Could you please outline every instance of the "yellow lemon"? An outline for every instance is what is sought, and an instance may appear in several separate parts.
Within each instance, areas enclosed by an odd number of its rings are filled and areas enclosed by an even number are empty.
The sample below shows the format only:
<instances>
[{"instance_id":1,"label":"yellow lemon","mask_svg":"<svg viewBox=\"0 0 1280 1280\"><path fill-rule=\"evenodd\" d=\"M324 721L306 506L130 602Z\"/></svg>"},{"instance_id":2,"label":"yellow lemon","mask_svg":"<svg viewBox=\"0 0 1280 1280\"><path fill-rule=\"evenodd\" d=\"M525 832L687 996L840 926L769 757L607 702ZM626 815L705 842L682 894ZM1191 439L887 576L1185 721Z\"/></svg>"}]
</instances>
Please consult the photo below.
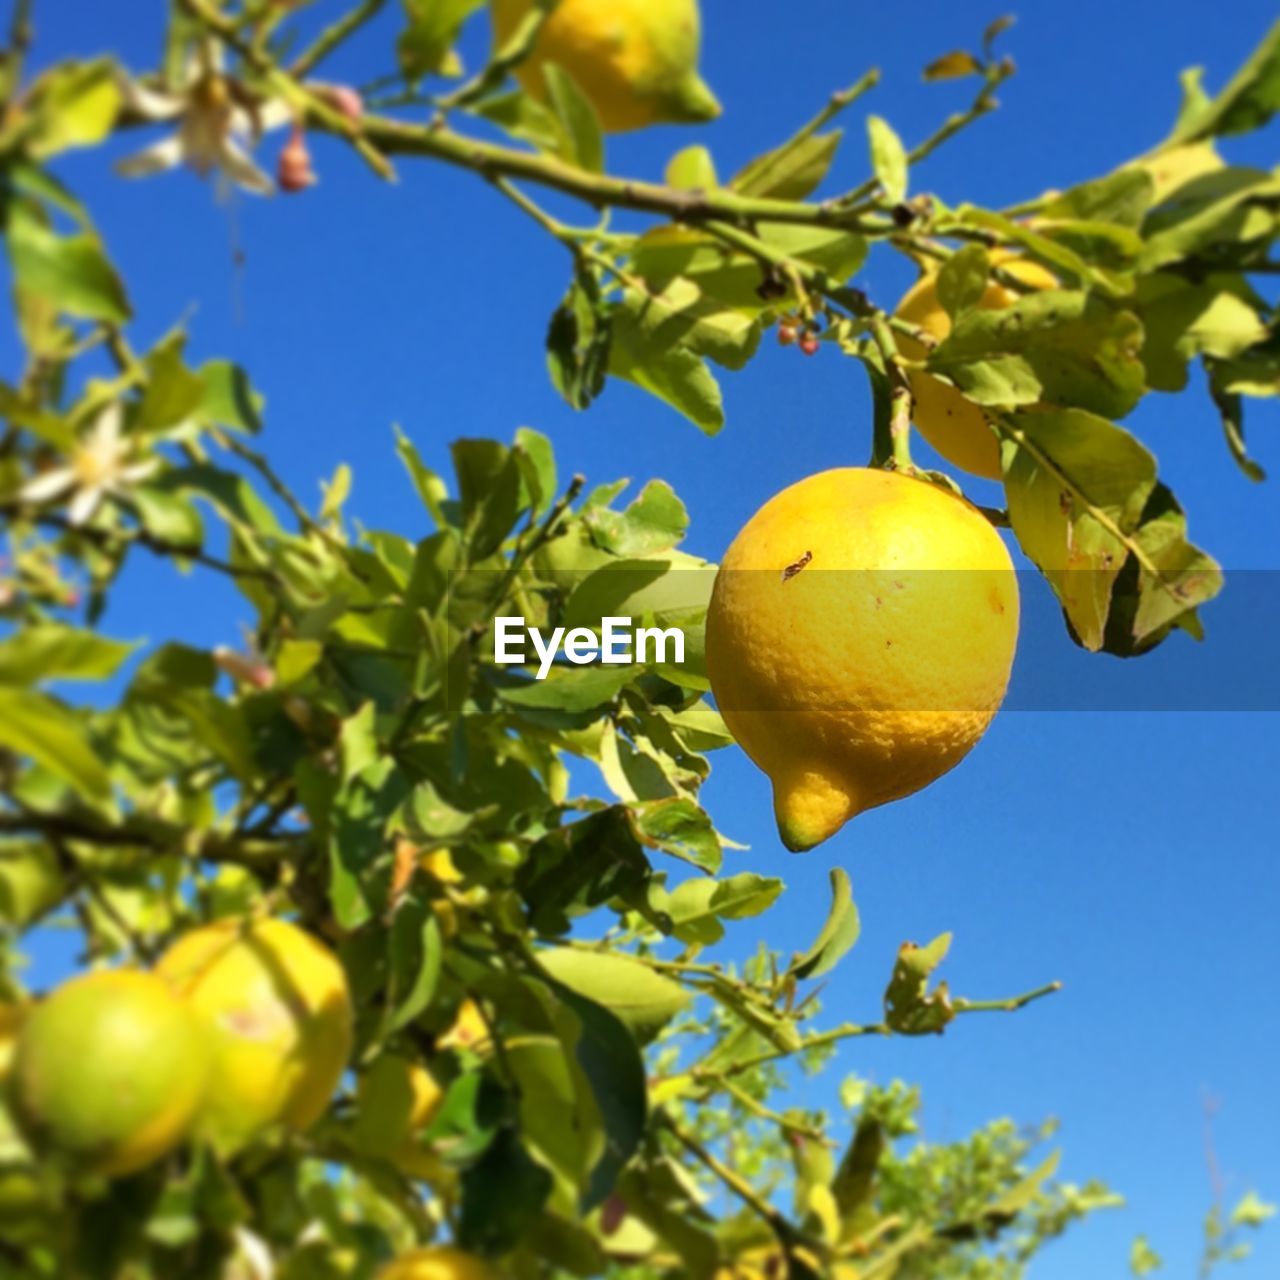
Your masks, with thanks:
<instances>
[{"instance_id":1,"label":"yellow lemon","mask_svg":"<svg viewBox=\"0 0 1280 1280\"><path fill-rule=\"evenodd\" d=\"M278 1125L304 1131L323 1114L348 1060L353 1040L353 1012L344 971L332 953L314 937L287 921L267 919L254 922L227 920L195 931L178 940L159 962L158 972L180 992L211 1031L215 1069L200 1120L201 1129L224 1150L236 1149Z\"/></svg>"},{"instance_id":2,"label":"yellow lemon","mask_svg":"<svg viewBox=\"0 0 1280 1280\"><path fill-rule=\"evenodd\" d=\"M416 1146L415 1137L432 1123L444 1100L444 1092L432 1074L423 1066L392 1054L384 1054L360 1077L357 1087L357 1115L354 1135L357 1146L365 1153L389 1160L405 1172L416 1177L431 1178L439 1172L439 1165L430 1154Z\"/></svg>"},{"instance_id":3,"label":"yellow lemon","mask_svg":"<svg viewBox=\"0 0 1280 1280\"><path fill-rule=\"evenodd\" d=\"M937 486L890 471L845 467L800 480L768 501L736 536L717 574L707 621L707 668L720 711L746 753L773 781L775 810L782 841L793 851L809 849L832 835L855 814L915 792L957 764L987 728L1005 693L1016 644L1019 594L1009 554L992 525L970 504Z\"/></svg>"},{"instance_id":4,"label":"yellow lemon","mask_svg":"<svg viewBox=\"0 0 1280 1280\"><path fill-rule=\"evenodd\" d=\"M954 386L929 374L912 373L910 379L914 402L914 421L921 434L950 463L972 474L999 480L1002 475L999 441L989 425L982 408L965 398ZM936 272L923 275L901 300L896 311L897 317L916 325L940 341L948 337L952 321L938 298ZM991 254L991 262L1034 290L1058 288L1058 281L1048 269L1031 260L999 252ZM977 306L983 310L1001 310L1011 305L1021 296L1014 288L990 280ZM928 354L922 344L908 337L898 337L900 352L911 359L923 359Z\"/></svg>"},{"instance_id":5,"label":"yellow lemon","mask_svg":"<svg viewBox=\"0 0 1280 1280\"><path fill-rule=\"evenodd\" d=\"M485 1052L490 1046L490 1030L481 1010L475 1001L468 997L463 1000L459 1007L454 1021L448 1029L437 1038L436 1044L439 1049L468 1049L478 1052Z\"/></svg>"},{"instance_id":6,"label":"yellow lemon","mask_svg":"<svg viewBox=\"0 0 1280 1280\"><path fill-rule=\"evenodd\" d=\"M527 93L543 102L547 97L543 66L552 62L568 73L592 103L606 132L621 132L659 123L690 123L714 119L720 112L719 102L697 73L701 18L696 0L560 0L542 27L531 53L518 65L516 75ZM509 40L532 7L532 0L493 0L493 20L498 45Z\"/></svg>"},{"instance_id":7,"label":"yellow lemon","mask_svg":"<svg viewBox=\"0 0 1280 1280\"><path fill-rule=\"evenodd\" d=\"M134 1172L166 1155L186 1137L204 1093L209 1071L208 1045L198 1020L160 978L142 972L123 970L88 973L67 982L28 1013L15 1042L8 1089L17 1123L35 1150L82 1172L116 1176Z\"/></svg>"},{"instance_id":8,"label":"yellow lemon","mask_svg":"<svg viewBox=\"0 0 1280 1280\"><path fill-rule=\"evenodd\" d=\"M0 1086L7 1079L12 1063L18 1035L27 1017L29 1010L25 1004L3 1003L0 1007Z\"/></svg>"},{"instance_id":9,"label":"yellow lemon","mask_svg":"<svg viewBox=\"0 0 1280 1280\"><path fill-rule=\"evenodd\" d=\"M786 1256L778 1246L756 1246L746 1250L729 1265L718 1268L716 1272L716 1280L781 1280L788 1272Z\"/></svg>"},{"instance_id":10,"label":"yellow lemon","mask_svg":"<svg viewBox=\"0 0 1280 1280\"><path fill-rule=\"evenodd\" d=\"M498 1273L487 1261L457 1248L449 1246L430 1246L401 1256L377 1273L376 1280L498 1280Z\"/></svg>"}]
</instances>

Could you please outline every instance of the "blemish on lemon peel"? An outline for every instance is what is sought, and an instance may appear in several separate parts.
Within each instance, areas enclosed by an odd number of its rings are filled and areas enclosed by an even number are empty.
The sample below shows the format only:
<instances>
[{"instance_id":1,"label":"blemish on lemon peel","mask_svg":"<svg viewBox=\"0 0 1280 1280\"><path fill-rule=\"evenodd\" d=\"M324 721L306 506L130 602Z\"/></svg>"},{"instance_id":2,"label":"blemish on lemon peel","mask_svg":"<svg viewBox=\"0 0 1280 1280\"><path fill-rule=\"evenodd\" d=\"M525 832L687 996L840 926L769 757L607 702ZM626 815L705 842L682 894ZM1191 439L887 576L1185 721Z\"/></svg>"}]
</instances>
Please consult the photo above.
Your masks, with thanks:
<instances>
[{"instance_id":1,"label":"blemish on lemon peel","mask_svg":"<svg viewBox=\"0 0 1280 1280\"><path fill-rule=\"evenodd\" d=\"M812 552L807 550L803 554L799 559L788 565L782 571L782 581L787 581L803 570L812 560Z\"/></svg>"}]
</instances>

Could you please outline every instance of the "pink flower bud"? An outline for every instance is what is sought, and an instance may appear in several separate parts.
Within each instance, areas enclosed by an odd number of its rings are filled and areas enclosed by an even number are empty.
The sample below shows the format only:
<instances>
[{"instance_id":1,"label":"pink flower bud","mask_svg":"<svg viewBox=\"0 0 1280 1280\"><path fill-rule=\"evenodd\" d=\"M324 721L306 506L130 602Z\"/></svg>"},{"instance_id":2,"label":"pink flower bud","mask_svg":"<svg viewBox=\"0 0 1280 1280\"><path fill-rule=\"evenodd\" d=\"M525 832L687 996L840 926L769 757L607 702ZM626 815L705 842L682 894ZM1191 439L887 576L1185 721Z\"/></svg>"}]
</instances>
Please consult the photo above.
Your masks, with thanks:
<instances>
[{"instance_id":1,"label":"pink flower bud","mask_svg":"<svg viewBox=\"0 0 1280 1280\"><path fill-rule=\"evenodd\" d=\"M317 180L311 164L311 158L302 128L297 125L279 154L277 168L277 180L280 187L285 193L298 193L315 184Z\"/></svg>"},{"instance_id":2,"label":"pink flower bud","mask_svg":"<svg viewBox=\"0 0 1280 1280\"><path fill-rule=\"evenodd\" d=\"M326 86L325 93L334 108L352 123L358 123L362 117L364 109L363 99L355 89L345 85Z\"/></svg>"},{"instance_id":3,"label":"pink flower bud","mask_svg":"<svg viewBox=\"0 0 1280 1280\"><path fill-rule=\"evenodd\" d=\"M275 674L271 667L264 661L245 656L225 647L218 647L213 652L213 659L218 668L238 682L248 684L260 690L270 689L275 684Z\"/></svg>"}]
</instances>

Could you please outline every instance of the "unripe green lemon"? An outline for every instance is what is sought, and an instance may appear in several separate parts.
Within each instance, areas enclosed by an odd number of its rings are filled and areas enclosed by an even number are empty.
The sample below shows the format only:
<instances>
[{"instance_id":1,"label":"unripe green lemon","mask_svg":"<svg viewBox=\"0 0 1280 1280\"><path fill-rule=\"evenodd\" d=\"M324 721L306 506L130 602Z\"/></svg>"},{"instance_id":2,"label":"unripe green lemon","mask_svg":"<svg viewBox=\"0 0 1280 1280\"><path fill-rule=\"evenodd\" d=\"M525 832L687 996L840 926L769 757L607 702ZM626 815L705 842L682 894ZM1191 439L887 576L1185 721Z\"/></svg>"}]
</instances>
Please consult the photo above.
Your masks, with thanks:
<instances>
[{"instance_id":1,"label":"unripe green lemon","mask_svg":"<svg viewBox=\"0 0 1280 1280\"><path fill-rule=\"evenodd\" d=\"M9 1088L15 1119L35 1150L82 1172L116 1176L139 1170L170 1152L186 1137L204 1093L209 1071L209 1047L200 1022L159 977L131 970L95 972L69 980L29 1013L17 1038Z\"/></svg>"}]
</instances>

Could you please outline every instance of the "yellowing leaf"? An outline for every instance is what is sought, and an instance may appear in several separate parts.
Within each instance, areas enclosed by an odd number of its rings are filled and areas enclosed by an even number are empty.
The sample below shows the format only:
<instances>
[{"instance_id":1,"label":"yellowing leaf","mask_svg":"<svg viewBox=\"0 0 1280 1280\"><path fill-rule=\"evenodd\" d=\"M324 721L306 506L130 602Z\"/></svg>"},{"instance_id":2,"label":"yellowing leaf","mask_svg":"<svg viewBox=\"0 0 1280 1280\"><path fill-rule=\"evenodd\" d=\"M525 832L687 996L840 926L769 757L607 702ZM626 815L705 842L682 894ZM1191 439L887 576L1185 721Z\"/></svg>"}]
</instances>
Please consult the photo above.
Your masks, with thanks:
<instances>
[{"instance_id":1,"label":"yellowing leaf","mask_svg":"<svg viewBox=\"0 0 1280 1280\"><path fill-rule=\"evenodd\" d=\"M974 55L962 50L954 50L943 55L933 61L924 69L923 78L927 81L935 81L958 78L982 73L982 65Z\"/></svg>"}]
</instances>

